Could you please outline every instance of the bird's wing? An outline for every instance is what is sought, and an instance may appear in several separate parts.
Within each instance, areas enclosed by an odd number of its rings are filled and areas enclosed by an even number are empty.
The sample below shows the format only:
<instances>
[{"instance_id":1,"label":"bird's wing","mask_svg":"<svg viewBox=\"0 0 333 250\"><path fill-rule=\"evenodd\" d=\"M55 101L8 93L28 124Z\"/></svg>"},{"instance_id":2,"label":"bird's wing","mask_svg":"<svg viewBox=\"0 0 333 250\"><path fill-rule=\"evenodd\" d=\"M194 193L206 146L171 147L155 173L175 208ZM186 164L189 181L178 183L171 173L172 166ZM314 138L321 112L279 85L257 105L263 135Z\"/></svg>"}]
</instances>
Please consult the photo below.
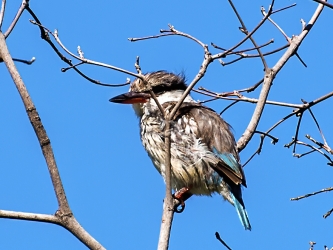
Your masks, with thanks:
<instances>
[{"instance_id":1,"label":"bird's wing","mask_svg":"<svg viewBox=\"0 0 333 250\"><path fill-rule=\"evenodd\" d=\"M226 176L232 182L237 185L241 184L246 186L245 176L239 161L239 157L236 146L236 143L229 124L224 121L215 111L200 104L196 103L183 103L177 114L180 115L184 115L188 114L189 116L193 117L197 125L198 135L198 139L200 138L215 155L219 160L217 164L211 167L222 176Z\"/></svg>"}]
</instances>

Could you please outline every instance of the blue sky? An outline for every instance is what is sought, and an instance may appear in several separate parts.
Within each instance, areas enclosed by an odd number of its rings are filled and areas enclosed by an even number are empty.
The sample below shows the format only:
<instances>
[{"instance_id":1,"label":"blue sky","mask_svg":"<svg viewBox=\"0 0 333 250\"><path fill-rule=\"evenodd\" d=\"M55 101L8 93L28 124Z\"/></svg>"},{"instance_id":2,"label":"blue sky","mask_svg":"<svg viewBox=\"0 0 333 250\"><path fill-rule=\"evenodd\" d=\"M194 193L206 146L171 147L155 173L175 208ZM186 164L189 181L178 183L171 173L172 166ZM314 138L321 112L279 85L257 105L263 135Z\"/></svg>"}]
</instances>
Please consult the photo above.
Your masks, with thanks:
<instances>
[{"instance_id":1,"label":"blue sky","mask_svg":"<svg viewBox=\"0 0 333 250\"><path fill-rule=\"evenodd\" d=\"M30 66L17 63L19 71L37 108L51 141L67 196L75 216L84 228L108 249L155 249L157 245L165 186L162 179L152 165L140 142L138 122L130 106L108 103L111 97L127 91L128 87L114 88L101 87L88 82L73 71L62 73L60 69L66 66L40 37L38 28L30 23L28 13L24 13L14 31L8 39L8 47L13 57L24 59L36 58L36 62ZM272 133L280 140L275 146L266 138L263 152L244 168L249 188L243 190L243 195L253 230L249 232L243 229L234 208L220 197L193 197L187 202L186 211L175 216L169 249L224 249L213 235L217 230L223 239L234 249L309 249L309 240L317 242L317 250L325 245L333 246L333 239L330 232L333 216L323 220L322 215L332 208L331 193L324 194L291 203L290 198L332 186L332 170L325 158L316 153L300 159L293 158L291 150L283 147L294 135L297 119L291 118ZM31 7L45 26L52 30L57 29L62 42L73 52L79 44L88 58L134 71L135 56L140 56L142 71L147 72L162 69L178 73L183 71L190 81L196 74L202 61L203 52L200 46L182 37L168 37L133 43L126 38L154 35L171 23L177 29L190 34L208 44L212 42L227 48L237 43L244 35L238 31L239 24L227 1L93 1L60 1L31 1ZM2 87L0 93L2 118L0 136L0 209L53 214L57 208L56 200L43 156L16 89L3 64L0 68ZM311 101L332 90L331 78L333 34L328 26L333 22L333 10L325 9L321 17L300 48L299 54L309 67L304 67L296 58L292 58L275 79L269 99L300 104L300 98ZM86 249L83 245L67 231L58 226L41 223L0 219L0 249ZM247 59L223 68L217 61L210 66L205 77L197 84L218 92L231 91L251 86L264 76L260 59ZM308 21L317 6L313 1L297 1L297 7L272 16L290 37L301 32L300 18ZM223 116L233 127L236 139L240 137L246 127L254 109L254 104L241 103L228 110ZM234 1L250 31L261 19L260 6L268 7L270 1ZM333 146L332 121L333 98L312 108L329 143ZM106 83L124 83L128 75L92 66L83 66L84 73ZM275 42L263 51L268 51L286 44L284 38L270 23L266 23L254 37L259 45L274 38ZM287 108L267 106L258 129L264 131L292 110ZM301 127L300 138L306 141L304 135L309 134L319 140L320 136L313 121L307 112ZM20 1L8 1L3 29L8 26L20 5ZM260 139L256 135L241 155L243 163L256 149ZM222 100L206 104L219 112L230 103ZM281 53L266 58L271 68L282 54ZM276 2L276 8L286 7L294 2L282 0ZM195 99L206 100L204 96L194 95ZM247 96L258 97L258 91ZM298 147L298 152L305 152L304 148ZM253 47L248 43L241 48Z\"/></svg>"}]
</instances>

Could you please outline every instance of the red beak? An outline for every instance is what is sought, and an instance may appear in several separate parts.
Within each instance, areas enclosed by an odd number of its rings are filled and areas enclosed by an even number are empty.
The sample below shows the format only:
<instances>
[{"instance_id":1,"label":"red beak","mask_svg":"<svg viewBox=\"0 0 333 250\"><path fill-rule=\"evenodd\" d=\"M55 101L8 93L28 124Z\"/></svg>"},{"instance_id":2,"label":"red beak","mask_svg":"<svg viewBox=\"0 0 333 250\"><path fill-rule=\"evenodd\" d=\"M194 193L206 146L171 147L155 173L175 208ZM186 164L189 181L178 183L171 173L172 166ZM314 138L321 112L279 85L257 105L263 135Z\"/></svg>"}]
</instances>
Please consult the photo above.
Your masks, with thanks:
<instances>
[{"instance_id":1,"label":"red beak","mask_svg":"<svg viewBox=\"0 0 333 250\"><path fill-rule=\"evenodd\" d=\"M109 100L111 102L125 104L144 103L150 98L150 94L146 93L132 92L127 92L129 93L122 94L114 97Z\"/></svg>"}]
</instances>

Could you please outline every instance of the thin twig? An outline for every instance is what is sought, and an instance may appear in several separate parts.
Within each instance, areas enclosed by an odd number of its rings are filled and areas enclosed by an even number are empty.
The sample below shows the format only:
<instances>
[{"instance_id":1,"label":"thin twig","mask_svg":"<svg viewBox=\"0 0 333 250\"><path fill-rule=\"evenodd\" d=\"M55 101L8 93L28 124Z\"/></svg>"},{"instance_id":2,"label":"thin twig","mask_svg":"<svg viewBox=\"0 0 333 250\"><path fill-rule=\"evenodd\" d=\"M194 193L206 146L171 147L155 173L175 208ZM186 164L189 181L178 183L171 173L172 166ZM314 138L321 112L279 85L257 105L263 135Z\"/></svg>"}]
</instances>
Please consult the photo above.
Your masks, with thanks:
<instances>
[{"instance_id":1,"label":"thin twig","mask_svg":"<svg viewBox=\"0 0 333 250\"><path fill-rule=\"evenodd\" d=\"M269 40L268 42L261 45L256 48L257 47L246 49L245 49L237 51L232 51L227 54L229 55L238 54L242 54L242 53L250 51L255 50L258 48L262 48L271 44L274 43L274 39ZM225 49L211 42L211 44L214 48L219 49L225 51L228 49Z\"/></svg>"},{"instance_id":2,"label":"thin twig","mask_svg":"<svg viewBox=\"0 0 333 250\"><path fill-rule=\"evenodd\" d=\"M282 34L289 43L290 41L290 39L279 25L276 25L278 24L274 22L271 17L268 17L268 19ZM261 12L263 16L266 16L267 14L264 7L261 7Z\"/></svg>"},{"instance_id":3,"label":"thin twig","mask_svg":"<svg viewBox=\"0 0 333 250\"><path fill-rule=\"evenodd\" d=\"M165 33L161 34L150 36L138 38L128 38L129 41L132 42L140 41L145 40L158 38L166 36L172 36L175 34L171 33L163 34Z\"/></svg>"},{"instance_id":4,"label":"thin twig","mask_svg":"<svg viewBox=\"0 0 333 250\"><path fill-rule=\"evenodd\" d=\"M228 1L237 17L242 27L241 26L241 31L246 35L250 34L249 33L245 25L245 24L239 14L232 1L230 0L228 0ZM268 66L266 61L261 51L259 46L257 44L252 36L249 36L249 38L254 46L258 52L258 55L259 53L261 59L264 66L265 72L268 68Z\"/></svg>"},{"instance_id":5,"label":"thin twig","mask_svg":"<svg viewBox=\"0 0 333 250\"><path fill-rule=\"evenodd\" d=\"M310 107L309 109L308 109L318 129L324 142L324 145L327 145L327 142L323 133L320 127L318 122L317 121L317 120L314 115Z\"/></svg>"},{"instance_id":6,"label":"thin twig","mask_svg":"<svg viewBox=\"0 0 333 250\"><path fill-rule=\"evenodd\" d=\"M231 107L239 102L239 100L237 100L233 102L223 109L220 113L221 116L226 110L227 110Z\"/></svg>"},{"instance_id":7,"label":"thin twig","mask_svg":"<svg viewBox=\"0 0 333 250\"><path fill-rule=\"evenodd\" d=\"M243 165L242 163L242 168L243 168L253 159L256 154L260 153L258 148L249 158Z\"/></svg>"},{"instance_id":8,"label":"thin twig","mask_svg":"<svg viewBox=\"0 0 333 250\"><path fill-rule=\"evenodd\" d=\"M268 16L266 17L264 17L254 29L250 32L238 43L227 50L221 53L216 54L212 56L213 61L214 60L217 59L222 58L230 52L242 45L245 42L263 25L266 20L267 20ZM268 14L270 15L274 4L275 0L272 0Z\"/></svg>"},{"instance_id":9,"label":"thin twig","mask_svg":"<svg viewBox=\"0 0 333 250\"><path fill-rule=\"evenodd\" d=\"M71 60L64 56L57 48L50 39L49 34L52 34L52 32L43 26L37 17L32 10L31 10L29 6L26 6L26 9L33 18L35 20L31 22L39 27L41 34L41 38L47 42L62 61L71 66L69 68L73 69L80 75L87 80L95 84L108 87L115 87L124 86L130 84L130 80L128 78L125 84L113 84L103 83L98 80L89 77L83 73L73 64ZM133 73L132 75L136 76L137 77L141 78L143 77L137 75ZM83 60L79 59L81 61L80 65L87 62L82 62L82 61ZM64 70L66 71L66 68L61 69Z\"/></svg>"},{"instance_id":10,"label":"thin twig","mask_svg":"<svg viewBox=\"0 0 333 250\"><path fill-rule=\"evenodd\" d=\"M215 235L217 240L221 242L221 244L223 244L228 250L232 250L225 242L220 236L218 232L216 232Z\"/></svg>"},{"instance_id":11,"label":"thin twig","mask_svg":"<svg viewBox=\"0 0 333 250\"><path fill-rule=\"evenodd\" d=\"M288 6L281 8L272 12L272 14L274 14L287 9L294 7L298 4L295 3L293 4L292 4Z\"/></svg>"},{"instance_id":12,"label":"thin twig","mask_svg":"<svg viewBox=\"0 0 333 250\"><path fill-rule=\"evenodd\" d=\"M333 166L333 160L326 154L318 148L315 147L311 145L301 141L295 140L295 141L294 145L299 144L310 148L318 152L324 156L327 160L328 160L330 161L326 164L332 166ZM305 155L301 155L299 154L293 153L293 157L294 156L298 158L300 158Z\"/></svg>"},{"instance_id":13,"label":"thin twig","mask_svg":"<svg viewBox=\"0 0 333 250\"><path fill-rule=\"evenodd\" d=\"M325 219L332 214L333 210L333 208L331 209L326 213L323 215L324 220Z\"/></svg>"},{"instance_id":14,"label":"thin twig","mask_svg":"<svg viewBox=\"0 0 333 250\"><path fill-rule=\"evenodd\" d=\"M325 144L322 143L317 141L309 135L307 133L306 138L310 140L314 143L328 152L328 153L333 154L333 150L329 147L327 143L325 141Z\"/></svg>"},{"instance_id":15,"label":"thin twig","mask_svg":"<svg viewBox=\"0 0 333 250\"><path fill-rule=\"evenodd\" d=\"M333 190L333 187L329 187L329 188L322 189L322 190L307 194L297 197L289 199L292 201L294 201L309 197L322 193L327 192L329 192Z\"/></svg>"},{"instance_id":16,"label":"thin twig","mask_svg":"<svg viewBox=\"0 0 333 250\"><path fill-rule=\"evenodd\" d=\"M14 28L23 12L29 5L29 0L23 0L19 9L17 13L12 22L7 30L4 34L5 38L7 38L10 34Z\"/></svg>"},{"instance_id":17,"label":"thin twig","mask_svg":"<svg viewBox=\"0 0 333 250\"><path fill-rule=\"evenodd\" d=\"M192 40L200 45L204 50L206 53L207 47L207 45L202 42L198 39L186 33L176 30L173 25L169 24L168 23L169 29L170 30L160 30L161 34L162 33L170 32L172 34L185 37L191 40Z\"/></svg>"},{"instance_id":18,"label":"thin twig","mask_svg":"<svg viewBox=\"0 0 333 250\"><path fill-rule=\"evenodd\" d=\"M236 62L242 59L253 58L260 57L260 55L258 54L238 54L239 56L238 58L231 61L227 62L220 61L220 63L224 66L226 66ZM271 55L280 51L284 49L289 47L289 44L288 44L276 49L262 54L264 56Z\"/></svg>"},{"instance_id":19,"label":"thin twig","mask_svg":"<svg viewBox=\"0 0 333 250\"><path fill-rule=\"evenodd\" d=\"M245 96L241 95L243 96L236 98L232 98L227 96L223 96L223 94L220 94L212 92L210 93L205 90L194 89L191 91L202 94L207 96L214 97L214 99L221 99L233 101L241 102L258 103L259 100L254 98L249 98ZM296 104L280 102L267 100L265 103L266 104L278 106L294 108L303 108L304 105L300 104ZM237 91L235 92L239 92L241 91Z\"/></svg>"},{"instance_id":20,"label":"thin twig","mask_svg":"<svg viewBox=\"0 0 333 250\"><path fill-rule=\"evenodd\" d=\"M333 92L331 92L309 103L304 103L304 105L300 105L299 109L294 110L289 114L284 117L277 122L270 128L265 132L265 134L269 133L282 123L291 117L298 114L302 113L307 109L308 109L312 106L317 104L327 99L328 98L333 96ZM251 161L256 154L260 154L263 145L263 141L265 137L265 135L262 135L261 138L260 143L258 148L253 154L246 162L243 166L243 167ZM318 149L313 147L312 150L303 154L294 154L294 156L299 157L299 158L319 150L319 153L323 154L327 159L331 162L331 159L321 151ZM305 136L319 146L323 148L330 153L333 154L333 151L327 146L325 149L325 145L321 144L317 142L312 138L308 135ZM294 137L291 142L287 144L283 145L288 148L293 145L297 142ZM327 164L331 165L331 163Z\"/></svg>"},{"instance_id":21,"label":"thin twig","mask_svg":"<svg viewBox=\"0 0 333 250\"><path fill-rule=\"evenodd\" d=\"M13 61L15 61L30 65L35 62L36 58L34 57L33 57L29 60L25 60L21 59L13 58Z\"/></svg>"},{"instance_id":22,"label":"thin twig","mask_svg":"<svg viewBox=\"0 0 333 250\"><path fill-rule=\"evenodd\" d=\"M272 142L271 142L274 146L279 140L279 139L273 136L266 132L256 131L255 132L255 133L259 133L258 134L266 136L272 139Z\"/></svg>"},{"instance_id":23,"label":"thin twig","mask_svg":"<svg viewBox=\"0 0 333 250\"><path fill-rule=\"evenodd\" d=\"M295 115L298 116L299 116L296 128L294 139L295 142L299 141L298 140L299 129L301 124L302 118L304 113L304 109L303 112L301 112ZM295 154L296 148L297 143L294 143L293 149L292 153L293 151L293 154Z\"/></svg>"}]
</instances>

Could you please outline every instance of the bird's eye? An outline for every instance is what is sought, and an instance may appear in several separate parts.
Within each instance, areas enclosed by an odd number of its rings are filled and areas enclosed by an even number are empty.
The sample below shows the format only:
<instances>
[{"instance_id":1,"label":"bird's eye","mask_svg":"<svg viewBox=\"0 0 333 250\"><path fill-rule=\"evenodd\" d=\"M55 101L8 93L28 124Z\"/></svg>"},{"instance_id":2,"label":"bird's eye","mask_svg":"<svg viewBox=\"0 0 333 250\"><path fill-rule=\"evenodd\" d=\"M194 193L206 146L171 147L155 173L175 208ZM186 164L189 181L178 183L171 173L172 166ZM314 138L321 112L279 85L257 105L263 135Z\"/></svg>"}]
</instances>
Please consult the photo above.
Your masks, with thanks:
<instances>
[{"instance_id":1,"label":"bird's eye","mask_svg":"<svg viewBox=\"0 0 333 250\"><path fill-rule=\"evenodd\" d=\"M153 86L152 89L155 94L158 95L165 93L167 90L167 86L163 85L156 85L158 86Z\"/></svg>"}]
</instances>

